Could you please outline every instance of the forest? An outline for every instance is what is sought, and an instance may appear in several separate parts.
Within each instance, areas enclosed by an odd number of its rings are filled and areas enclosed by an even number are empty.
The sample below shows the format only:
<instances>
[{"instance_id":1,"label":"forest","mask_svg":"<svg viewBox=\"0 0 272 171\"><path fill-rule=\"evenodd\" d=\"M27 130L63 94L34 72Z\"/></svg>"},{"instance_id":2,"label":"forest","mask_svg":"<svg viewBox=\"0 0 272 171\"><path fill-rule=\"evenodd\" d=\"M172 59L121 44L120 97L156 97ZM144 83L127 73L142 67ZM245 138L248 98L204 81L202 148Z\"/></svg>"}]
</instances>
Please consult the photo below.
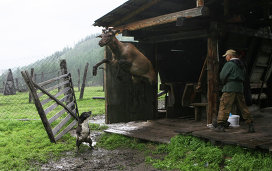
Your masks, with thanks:
<instances>
[{"instance_id":1,"label":"forest","mask_svg":"<svg viewBox=\"0 0 272 171\"><path fill-rule=\"evenodd\" d=\"M78 68L80 71L80 81L82 82L83 73L87 62L89 63L88 71L87 76L86 82L86 86L97 86L103 84L103 80L102 69L98 70L97 76L93 77L92 74L92 66L101 60L104 56L104 48L101 48L98 44L99 39L96 38L97 34L93 34L88 36L80 41L73 47L66 47L59 51L58 51L51 55L26 66L21 67L11 68L14 79L18 78L19 89L27 90L25 84L21 75L21 71L27 70L30 74L31 68L34 68L34 79L37 83L56 77L60 72L60 60L65 59L67 63L68 72L70 72L72 76L75 87L78 83ZM1 80L3 84L0 84L0 89L3 90L3 85L6 80L8 72L8 69L0 76L0 80Z\"/></svg>"}]
</instances>

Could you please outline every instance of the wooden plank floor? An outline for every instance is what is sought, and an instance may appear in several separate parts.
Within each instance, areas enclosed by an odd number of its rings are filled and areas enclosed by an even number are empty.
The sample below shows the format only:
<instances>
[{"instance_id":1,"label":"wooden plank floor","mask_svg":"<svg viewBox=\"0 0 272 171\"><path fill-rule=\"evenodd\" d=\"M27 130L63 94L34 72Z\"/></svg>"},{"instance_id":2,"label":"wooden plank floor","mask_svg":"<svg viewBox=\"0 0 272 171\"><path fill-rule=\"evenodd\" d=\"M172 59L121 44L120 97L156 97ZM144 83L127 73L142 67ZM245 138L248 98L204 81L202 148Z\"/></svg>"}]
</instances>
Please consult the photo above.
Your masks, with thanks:
<instances>
[{"instance_id":1,"label":"wooden plank floor","mask_svg":"<svg viewBox=\"0 0 272 171\"><path fill-rule=\"evenodd\" d=\"M165 143L169 143L171 138L176 135L181 134L187 135L191 135L209 140L213 142L219 142L225 144L230 144L237 145L249 148L257 148L272 151L272 108L267 108L261 111L252 112L254 118L254 122L256 133L247 133L247 126L244 122L240 121L240 127L230 129L226 129L226 132L216 132L212 129L207 127L205 121L198 122L191 119L163 119L155 120L144 122L133 122L118 124L109 124L109 129L104 131L110 133L115 133L125 135L131 137L142 139L155 142Z\"/></svg>"}]
</instances>

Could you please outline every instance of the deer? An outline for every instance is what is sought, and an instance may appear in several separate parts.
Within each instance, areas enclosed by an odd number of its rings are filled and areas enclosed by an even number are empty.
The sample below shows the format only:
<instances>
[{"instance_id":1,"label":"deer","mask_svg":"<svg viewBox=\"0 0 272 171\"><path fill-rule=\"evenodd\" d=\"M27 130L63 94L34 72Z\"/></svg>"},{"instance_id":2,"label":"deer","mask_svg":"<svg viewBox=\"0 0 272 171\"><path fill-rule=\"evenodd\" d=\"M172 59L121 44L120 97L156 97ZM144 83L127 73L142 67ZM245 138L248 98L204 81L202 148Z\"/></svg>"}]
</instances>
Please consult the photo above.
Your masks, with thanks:
<instances>
[{"instance_id":1,"label":"deer","mask_svg":"<svg viewBox=\"0 0 272 171\"><path fill-rule=\"evenodd\" d=\"M148 79L149 82L152 86L155 81L156 75L153 67L152 64L148 58L136 48L133 44L129 43L123 43L118 40L115 35L120 32L119 30L115 30L112 28L107 28L102 30L102 34L96 37L98 37L102 39L98 42L100 47L107 46L110 48L113 54L112 59L104 59L100 62L93 66L93 75L95 76L97 73L97 69L101 64L105 63L113 65L119 65L124 71L129 73L132 77L132 80L134 83L139 82L140 79L144 78Z\"/></svg>"}]
</instances>

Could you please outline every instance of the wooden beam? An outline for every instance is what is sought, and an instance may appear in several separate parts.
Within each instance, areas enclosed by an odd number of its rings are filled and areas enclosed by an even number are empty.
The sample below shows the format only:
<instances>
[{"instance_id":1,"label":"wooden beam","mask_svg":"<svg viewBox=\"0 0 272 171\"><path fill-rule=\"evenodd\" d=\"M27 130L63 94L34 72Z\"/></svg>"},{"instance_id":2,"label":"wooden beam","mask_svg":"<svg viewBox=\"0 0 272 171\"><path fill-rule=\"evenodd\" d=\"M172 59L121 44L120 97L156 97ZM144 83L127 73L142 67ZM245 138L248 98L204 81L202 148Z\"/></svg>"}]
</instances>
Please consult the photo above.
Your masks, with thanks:
<instances>
[{"instance_id":1,"label":"wooden beam","mask_svg":"<svg viewBox=\"0 0 272 171\"><path fill-rule=\"evenodd\" d=\"M147 39L141 39L141 41L148 43L155 43L166 42L180 40L190 39L199 38L207 37L208 35L208 34L207 30L195 30L193 31L185 31L177 33L164 35L155 36L146 38Z\"/></svg>"},{"instance_id":2,"label":"wooden beam","mask_svg":"<svg viewBox=\"0 0 272 171\"><path fill-rule=\"evenodd\" d=\"M153 0L149 2L136 9L135 11L131 11L129 14L113 23L113 26L117 26L123 23L133 17L149 8L155 4L156 4L161 0Z\"/></svg>"},{"instance_id":3,"label":"wooden beam","mask_svg":"<svg viewBox=\"0 0 272 171\"><path fill-rule=\"evenodd\" d=\"M208 100L207 115L207 124L211 124L213 119L215 119L215 118L217 114L218 92L218 67L219 63L218 50L218 40L216 34L217 36L217 26L214 22L214 24L211 24L211 33L212 33L208 39L208 45L207 64L207 80L208 88L207 96Z\"/></svg>"},{"instance_id":4,"label":"wooden beam","mask_svg":"<svg viewBox=\"0 0 272 171\"><path fill-rule=\"evenodd\" d=\"M226 31L228 32L240 34L249 36L254 37L269 39L272 39L272 34L270 32L263 30L258 29L260 30L258 30L244 27L233 25L227 25L226 27Z\"/></svg>"},{"instance_id":5,"label":"wooden beam","mask_svg":"<svg viewBox=\"0 0 272 171\"><path fill-rule=\"evenodd\" d=\"M207 16L208 14L208 8L204 6L200 7L199 7L181 11L160 16L142 20L131 23L124 25L116 27L115 29L120 30L121 32L124 30L128 30L132 31L133 30L137 30L148 27L164 24L176 21L178 19L176 18L182 17L189 18L201 16Z\"/></svg>"}]
</instances>

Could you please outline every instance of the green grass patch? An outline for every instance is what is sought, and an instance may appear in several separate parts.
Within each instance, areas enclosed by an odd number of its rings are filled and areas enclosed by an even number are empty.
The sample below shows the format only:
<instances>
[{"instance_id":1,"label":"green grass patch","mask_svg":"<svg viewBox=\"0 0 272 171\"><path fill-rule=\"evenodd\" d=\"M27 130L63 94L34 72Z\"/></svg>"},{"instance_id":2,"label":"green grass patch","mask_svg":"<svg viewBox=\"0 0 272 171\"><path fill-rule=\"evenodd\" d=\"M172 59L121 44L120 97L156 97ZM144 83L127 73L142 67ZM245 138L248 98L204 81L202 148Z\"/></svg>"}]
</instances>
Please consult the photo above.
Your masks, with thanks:
<instances>
[{"instance_id":1,"label":"green grass patch","mask_svg":"<svg viewBox=\"0 0 272 171\"><path fill-rule=\"evenodd\" d=\"M103 133L105 134L102 134L98 142L97 141L97 146L100 147L110 150L116 149L119 148L128 148L140 150L142 151L146 149L146 143L141 142L139 139L131 138L126 137L121 135L115 134Z\"/></svg>"},{"instance_id":2,"label":"green grass patch","mask_svg":"<svg viewBox=\"0 0 272 171\"><path fill-rule=\"evenodd\" d=\"M75 147L75 138L74 138L67 134L56 144L50 142L40 121L15 121L17 120L9 121L5 121L1 120L0 123L0 135L0 170L27 170L31 168L31 162L36 162L43 163L48 161L52 156L57 157L61 154L59 153L69 150L73 150Z\"/></svg>"},{"instance_id":3,"label":"green grass patch","mask_svg":"<svg viewBox=\"0 0 272 171\"><path fill-rule=\"evenodd\" d=\"M98 146L104 148L111 150L121 148L128 148L137 149L145 152L146 158L146 162L150 164L154 167L158 169L167 170L205 170L209 171L212 170L216 171L223 170L229 171L236 170L240 170L244 171L251 170L262 170L266 171L271 170L272 166L272 154L266 153L256 150L247 149L237 146L232 146L228 145L224 146L215 146L198 138L190 136L184 136L180 135L172 138L170 144L164 144L144 143L136 139L114 134L104 134L98 142Z\"/></svg>"},{"instance_id":4,"label":"green grass patch","mask_svg":"<svg viewBox=\"0 0 272 171\"><path fill-rule=\"evenodd\" d=\"M90 123L89 125L91 130L102 131L108 129L108 126L104 125L102 125L94 123Z\"/></svg>"},{"instance_id":5,"label":"green grass patch","mask_svg":"<svg viewBox=\"0 0 272 171\"><path fill-rule=\"evenodd\" d=\"M39 169L40 164L46 162L50 159L56 159L62 155L64 151L75 151L75 146L76 139L69 134L67 134L55 143L51 143L44 128L34 104L28 102L28 92L22 93L16 93L18 94L6 96L0 95L0 170L28 170ZM95 100L91 98L95 96L103 97L104 93L101 87L86 87L83 99L82 100L78 100L80 92L76 91L75 93L77 100L79 111L80 113L92 110L93 115L105 114L105 100ZM90 125L93 130L101 130L106 129L106 127L93 124ZM18 119L29 119L26 121L22 121ZM43 99L47 98L42 96Z\"/></svg>"}]
</instances>

